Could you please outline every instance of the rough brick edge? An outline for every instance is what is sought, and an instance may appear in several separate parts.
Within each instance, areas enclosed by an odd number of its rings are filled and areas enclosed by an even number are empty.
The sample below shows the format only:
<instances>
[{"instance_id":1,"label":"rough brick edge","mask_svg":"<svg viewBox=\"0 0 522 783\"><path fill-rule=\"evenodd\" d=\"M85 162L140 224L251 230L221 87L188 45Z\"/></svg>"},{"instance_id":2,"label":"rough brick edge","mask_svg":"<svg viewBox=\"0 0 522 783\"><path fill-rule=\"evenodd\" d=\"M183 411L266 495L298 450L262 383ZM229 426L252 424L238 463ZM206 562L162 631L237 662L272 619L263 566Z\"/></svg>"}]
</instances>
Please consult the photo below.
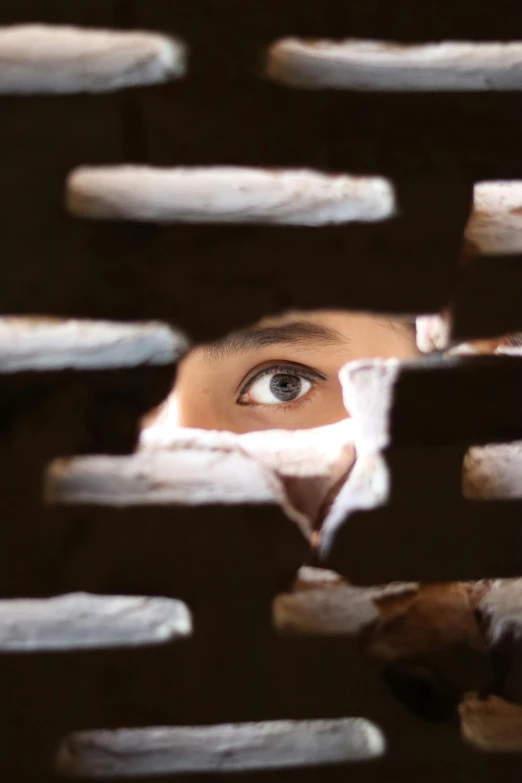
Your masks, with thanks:
<instances>
[{"instance_id":1,"label":"rough brick edge","mask_svg":"<svg viewBox=\"0 0 522 783\"><path fill-rule=\"evenodd\" d=\"M389 181L380 177L358 177L346 175L330 175L308 170L271 171L262 169L235 167L154 168L145 166L122 165L101 167L79 167L68 176L65 202L70 212L79 217L99 219L122 219L153 222L278 224L316 226L361 221L379 221L392 217L396 210L394 189Z\"/></svg>"},{"instance_id":2,"label":"rough brick edge","mask_svg":"<svg viewBox=\"0 0 522 783\"><path fill-rule=\"evenodd\" d=\"M293 87L316 89L332 88L337 89L389 91L463 91L522 90L522 42L503 43L446 41L433 44L410 45L393 42L355 39L338 42L325 40L309 41L292 38L285 38L273 44L268 53L267 72L272 79Z\"/></svg>"},{"instance_id":3,"label":"rough brick edge","mask_svg":"<svg viewBox=\"0 0 522 783\"><path fill-rule=\"evenodd\" d=\"M183 76L185 69L185 45L178 40L150 32L101 30L63 26L35 25L21 25L0 28L0 94L23 94L46 93L68 94L82 92L98 93L113 91L128 87L159 83Z\"/></svg>"},{"instance_id":4,"label":"rough brick edge","mask_svg":"<svg viewBox=\"0 0 522 783\"><path fill-rule=\"evenodd\" d=\"M369 721L359 718L343 718L328 720L292 721L286 720L259 723L225 724L203 727L163 727L83 732L71 735L62 743L56 758L56 769L60 774L72 777L115 777L214 772L233 772L318 766L368 760L381 756L386 748L382 732Z\"/></svg>"},{"instance_id":5,"label":"rough brick edge","mask_svg":"<svg viewBox=\"0 0 522 783\"><path fill-rule=\"evenodd\" d=\"M304 430L289 431L281 430L260 431L241 434L180 428L169 423L169 401L163 413L156 422L142 432L140 446L144 452L180 452L201 449L219 454L237 451L259 462L275 474L282 483L291 504L307 516L315 529L319 526L339 488L349 474L355 461L355 454L352 432L352 421L348 419L326 426Z\"/></svg>"},{"instance_id":6,"label":"rough brick edge","mask_svg":"<svg viewBox=\"0 0 522 783\"><path fill-rule=\"evenodd\" d=\"M519 440L520 424L517 392L522 371L521 357L518 351L515 355L481 356L447 356L440 359L427 359L422 362L401 361L394 359L377 359L353 361L342 367L339 373L345 407L351 418L354 443L358 455L375 455L389 448L408 445L437 446L513 443ZM430 417L430 403L426 391L426 381L437 383L438 391L446 396L447 411L439 415L436 410ZM497 382L503 382L505 387L501 405L496 403ZM481 395L471 396L477 382L485 387ZM404 413L411 408L409 419Z\"/></svg>"},{"instance_id":7,"label":"rough brick edge","mask_svg":"<svg viewBox=\"0 0 522 783\"><path fill-rule=\"evenodd\" d=\"M339 373L345 407L353 419L353 433L357 454L375 454L391 446L396 447L411 445L431 446L472 445L513 442L520 439L522 429L519 408L518 390L522 372L522 362L519 354L511 355L444 356L415 362L390 359L360 360L346 364ZM432 384L436 384L437 393L443 395L447 408L443 413L437 409L432 410L430 394ZM502 405L498 404L498 383L503 384ZM481 395L475 394L476 384L482 384Z\"/></svg>"},{"instance_id":8,"label":"rough brick edge","mask_svg":"<svg viewBox=\"0 0 522 783\"><path fill-rule=\"evenodd\" d=\"M349 524L348 518L353 513L361 511L370 511L386 505L390 497L391 477L385 458L379 454L366 454L359 456L347 480L340 490L323 522L320 532L320 557L322 563L329 558L329 554L335 545L335 540L338 530L345 524Z\"/></svg>"},{"instance_id":9,"label":"rough brick edge","mask_svg":"<svg viewBox=\"0 0 522 783\"><path fill-rule=\"evenodd\" d=\"M390 420L394 395L394 389L404 364L395 358L386 360L361 360L350 362L340 370L339 377L342 388L344 405L352 420L353 433L357 454L376 454L389 446L391 437Z\"/></svg>"}]
</instances>

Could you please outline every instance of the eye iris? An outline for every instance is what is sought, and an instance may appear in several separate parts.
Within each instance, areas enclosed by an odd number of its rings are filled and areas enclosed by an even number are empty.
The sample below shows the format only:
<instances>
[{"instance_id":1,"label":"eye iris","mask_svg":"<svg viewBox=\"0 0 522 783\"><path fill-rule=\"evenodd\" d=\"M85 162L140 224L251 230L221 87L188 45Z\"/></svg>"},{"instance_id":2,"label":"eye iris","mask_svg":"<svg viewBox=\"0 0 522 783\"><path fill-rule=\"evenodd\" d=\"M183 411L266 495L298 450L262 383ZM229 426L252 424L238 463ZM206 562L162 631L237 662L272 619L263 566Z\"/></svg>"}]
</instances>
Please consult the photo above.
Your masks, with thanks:
<instances>
[{"instance_id":1,"label":"eye iris","mask_svg":"<svg viewBox=\"0 0 522 783\"><path fill-rule=\"evenodd\" d=\"M270 391L276 398L282 401L288 401L294 399L300 395L302 382L298 376L287 374L275 374L270 381Z\"/></svg>"}]
</instances>

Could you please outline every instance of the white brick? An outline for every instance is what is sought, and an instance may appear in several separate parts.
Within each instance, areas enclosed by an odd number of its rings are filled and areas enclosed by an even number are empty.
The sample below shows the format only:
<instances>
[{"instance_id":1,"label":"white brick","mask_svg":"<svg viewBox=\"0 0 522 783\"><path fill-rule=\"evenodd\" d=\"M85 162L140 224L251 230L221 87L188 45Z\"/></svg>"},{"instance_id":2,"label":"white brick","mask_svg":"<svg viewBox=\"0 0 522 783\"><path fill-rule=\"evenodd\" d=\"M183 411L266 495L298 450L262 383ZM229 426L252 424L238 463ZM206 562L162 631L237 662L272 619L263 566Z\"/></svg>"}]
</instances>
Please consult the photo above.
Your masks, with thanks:
<instances>
[{"instance_id":1,"label":"white brick","mask_svg":"<svg viewBox=\"0 0 522 783\"><path fill-rule=\"evenodd\" d=\"M115 322L35 317L0 317L0 372L45 371L70 369L81 370L133 367L146 364L163 365L175 362L188 348L188 342L184 336L167 325L160 322L122 323Z\"/></svg>"},{"instance_id":2,"label":"white brick","mask_svg":"<svg viewBox=\"0 0 522 783\"><path fill-rule=\"evenodd\" d=\"M37 652L161 644L190 634L192 626L190 613L184 603L176 600L163 598L91 595L83 593L75 593L47 599L13 599L0 601L0 652Z\"/></svg>"},{"instance_id":3,"label":"white brick","mask_svg":"<svg viewBox=\"0 0 522 783\"><path fill-rule=\"evenodd\" d=\"M131 777L166 774L232 772L307 767L367 760L378 757L384 753L385 741L381 731L371 722L358 718L299 721L286 720L258 723L228 724L200 727L163 727L82 732L72 735L62 744L57 757L56 767L60 774L76 777Z\"/></svg>"},{"instance_id":4,"label":"white brick","mask_svg":"<svg viewBox=\"0 0 522 783\"><path fill-rule=\"evenodd\" d=\"M142 452L124 457L102 456L89 456L58 460L52 463L47 476L46 499L48 503L87 504L122 507L137 505L154 505L177 504L197 505L216 503L272 503L281 498L282 490L272 473L239 452L214 451L199 449L187 449L174 452Z\"/></svg>"},{"instance_id":5,"label":"white brick","mask_svg":"<svg viewBox=\"0 0 522 783\"><path fill-rule=\"evenodd\" d=\"M466 239L476 247L478 253L485 255L498 255L522 253L522 181L492 181L480 182L475 185L473 210L465 232Z\"/></svg>"},{"instance_id":6,"label":"white brick","mask_svg":"<svg viewBox=\"0 0 522 783\"><path fill-rule=\"evenodd\" d=\"M408 45L385 41L351 39L339 42L325 40L311 41L288 38L277 42L269 49L267 72L272 79L294 87L322 89L327 88L354 90L413 91L469 91L522 90L522 42L500 43L479 43L448 41L432 44Z\"/></svg>"},{"instance_id":7,"label":"white brick","mask_svg":"<svg viewBox=\"0 0 522 783\"><path fill-rule=\"evenodd\" d=\"M185 47L180 41L150 32L99 30L66 26L22 25L0 28L0 94L105 92L133 86L154 84L182 76L185 70Z\"/></svg>"},{"instance_id":8,"label":"white brick","mask_svg":"<svg viewBox=\"0 0 522 783\"><path fill-rule=\"evenodd\" d=\"M396 210L394 188L388 180L378 177L356 177L345 175L331 175L305 170L274 171L239 167L181 168L154 168L143 166L124 165L100 167L81 167L70 174L67 184L67 206L71 213L80 217L102 219L124 219L155 222L283 224L316 226L361 221L379 221L393 216Z\"/></svg>"}]
</instances>

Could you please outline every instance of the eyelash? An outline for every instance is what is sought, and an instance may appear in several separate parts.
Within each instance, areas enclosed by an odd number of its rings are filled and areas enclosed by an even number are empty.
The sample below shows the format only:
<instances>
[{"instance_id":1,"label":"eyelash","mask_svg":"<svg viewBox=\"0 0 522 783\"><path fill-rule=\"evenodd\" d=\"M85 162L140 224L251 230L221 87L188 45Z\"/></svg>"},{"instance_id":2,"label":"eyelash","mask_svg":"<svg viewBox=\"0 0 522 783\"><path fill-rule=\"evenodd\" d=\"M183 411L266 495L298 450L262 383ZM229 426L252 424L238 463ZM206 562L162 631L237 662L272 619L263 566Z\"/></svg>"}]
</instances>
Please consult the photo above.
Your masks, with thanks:
<instances>
[{"instance_id":1,"label":"eyelash","mask_svg":"<svg viewBox=\"0 0 522 783\"><path fill-rule=\"evenodd\" d=\"M237 404L247 404L240 401L242 396L247 393L251 386L261 377L268 374L274 374L288 372L296 375L307 380L316 388L318 381L326 381L325 376L296 364L277 364L265 367L252 375L242 387L237 400ZM277 406L277 410L289 410L302 404L310 400L313 390L303 397L297 399ZM257 404L257 408L270 408L273 410L274 406Z\"/></svg>"}]
</instances>

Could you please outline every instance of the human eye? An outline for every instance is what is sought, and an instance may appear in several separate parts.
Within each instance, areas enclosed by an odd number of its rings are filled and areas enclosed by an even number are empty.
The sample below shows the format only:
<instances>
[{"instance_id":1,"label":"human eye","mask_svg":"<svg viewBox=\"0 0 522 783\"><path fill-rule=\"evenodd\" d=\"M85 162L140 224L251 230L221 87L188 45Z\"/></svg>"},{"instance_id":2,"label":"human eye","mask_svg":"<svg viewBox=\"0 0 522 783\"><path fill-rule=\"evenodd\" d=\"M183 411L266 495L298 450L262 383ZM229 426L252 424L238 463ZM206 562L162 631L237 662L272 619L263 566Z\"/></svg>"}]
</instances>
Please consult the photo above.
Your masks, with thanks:
<instances>
[{"instance_id":1,"label":"human eye","mask_svg":"<svg viewBox=\"0 0 522 783\"><path fill-rule=\"evenodd\" d=\"M320 381L325 380L325 377L308 368L296 365L287 365L279 364L264 367L251 375L241 389L237 403L244 405L284 405L296 401L309 395Z\"/></svg>"}]
</instances>

